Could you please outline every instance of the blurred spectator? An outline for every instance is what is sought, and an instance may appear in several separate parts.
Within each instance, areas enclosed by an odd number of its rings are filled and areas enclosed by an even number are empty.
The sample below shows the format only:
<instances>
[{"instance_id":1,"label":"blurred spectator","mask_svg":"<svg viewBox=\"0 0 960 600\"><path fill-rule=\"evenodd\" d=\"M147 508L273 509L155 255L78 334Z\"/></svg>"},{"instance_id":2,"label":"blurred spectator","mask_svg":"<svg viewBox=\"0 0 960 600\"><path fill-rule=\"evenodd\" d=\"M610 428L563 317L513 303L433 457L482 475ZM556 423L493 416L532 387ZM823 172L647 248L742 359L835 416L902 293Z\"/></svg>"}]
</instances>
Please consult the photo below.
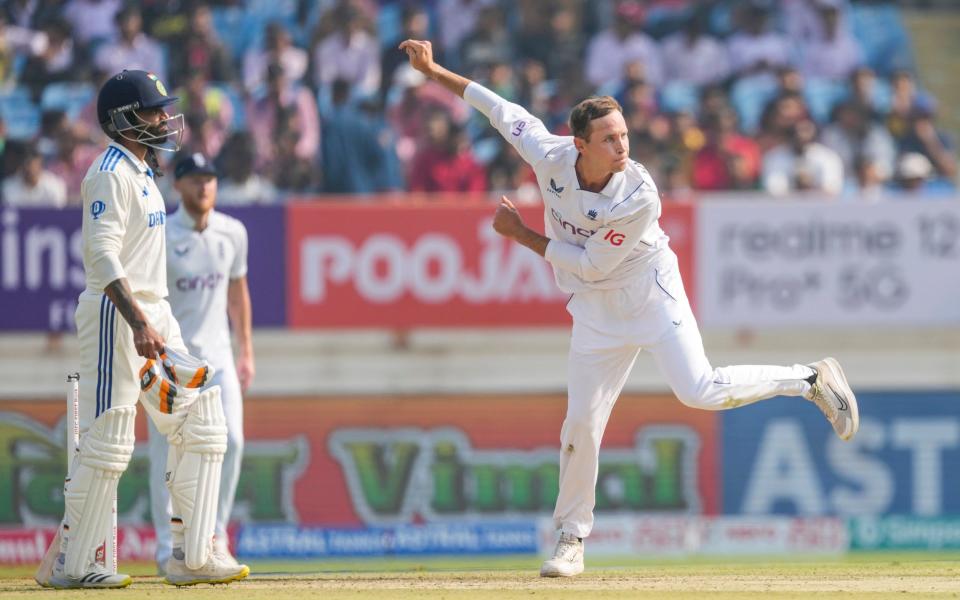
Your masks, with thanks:
<instances>
[{"instance_id":1,"label":"blurred spectator","mask_svg":"<svg viewBox=\"0 0 960 600\"><path fill-rule=\"evenodd\" d=\"M771 8L769 0L748 0L739 11L742 28L728 40L728 52L733 73L738 77L759 76L772 76L778 68L788 66L790 62L789 44L784 36L767 28Z\"/></svg>"},{"instance_id":2,"label":"blurred spectator","mask_svg":"<svg viewBox=\"0 0 960 600\"><path fill-rule=\"evenodd\" d=\"M395 72L394 92L390 96L398 96L399 100L388 110L388 121L398 137L397 144L397 154L403 164L408 165L416 151L416 142L421 136L429 113L439 109L445 112L457 123L464 123L468 117L468 105L460 99L435 82L428 80L424 75L407 64L402 66Z\"/></svg>"},{"instance_id":3,"label":"blurred spectator","mask_svg":"<svg viewBox=\"0 0 960 600\"><path fill-rule=\"evenodd\" d=\"M344 194L349 193L365 194L399 188L401 183L392 177L391 166L396 170L397 162L391 132L349 103L350 93L349 83L343 80L336 80L332 86L332 110L322 120L323 136L321 142L322 170L324 174L324 192Z\"/></svg>"},{"instance_id":4,"label":"blurred spectator","mask_svg":"<svg viewBox=\"0 0 960 600\"><path fill-rule=\"evenodd\" d=\"M409 61L406 53L398 49L399 44L405 39L427 39L429 35L429 15L421 6L408 6L403 7L402 18L402 30L399 38L385 45L381 53L381 78L380 93L381 103L386 103L387 95L394 78L396 70Z\"/></svg>"},{"instance_id":5,"label":"blurred spectator","mask_svg":"<svg viewBox=\"0 0 960 600\"><path fill-rule=\"evenodd\" d=\"M175 86L183 85L183 79L196 72L201 72L207 81L225 82L233 80L235 74L230 54L219 38L213 26L211 11L207 4L196 4L190 11L188 26L183 34L170 45L170 85ZM303 72L306 68L306 62L304 58Z\"/></svg>"},{"instance_id":6,"label":"blurred spectator","mask_svg":"<svg viewBox=\"0 0 960 600\"><path fill-rule=\"evenodd\" d=\"M279 190L289 192L299 192L316 191L321 183L320 178L321 173L315 168L316 152L303 156L301 146L304 138L303 127L304 115L293 106L288 106L278 111L274 136L275 159L272 165L272 180Z\"/></svg>"},{"instance_id":7,"label":"blurred spectator","mask_svg":"<svg viewBox=\"0 0 960 600\"><path fill-rule=\"evenodd\" d=\"M439 0L437 8L438 20L438 30L441 49L446 60L451 66L458 67L457 55L461 42L474 30L480 11L485 7L494 5L496 0Z\"/></svg>"},{"instance_id":8,"label":"blurred spectator","mask_svg":"<svg viewBox=\"0 0 960 600\"><path fill-rule=\"evenodd\" d=\"M277 192L271 181L255 172L255 142L248 132L240 131L231 135L226 142L218 159L218 205L238 205L269 204L277 201Z\"/></svg>"},{"instance_id":9,"label":"blurred spectator","mask_svg":"<svg viewBox=\"0 0 960 600\"><path fill-rule=\"evenodd\" d=\"M840 26L839 0L814 0L821 21L822 35L809 39L802 48L802 58L799 63L806 77L833 80L846 80L863 61L863 54L852 33Z\"/></svg>"},{"instance_id":10,"label":"blurred spectator","mask_svg":"<svg viewBox=\"0 0 960 600\"><path fill-rule=\"evenodd\" d=\"M929 97L918 92L913 76L908 71L897 71L890 79L892 94L889 110L886 119L887 126L894 138L899 140L906 135L913 117L917 110L932 111L932 103Z\"/></svg>"},{"instance_id":11,"label":"blurred spectator","mask_svg":"<svg viewBox=\"0 0 960 600\"><path fill-rule=\"evenodd\" d=\"M715 38L708 34L709 18L710 14L707 8L695 10L685 23L683 30L666 38L662 43L662 51L664 72L668 81L679 81L697 86L701 86L722 81L727 77L730 71L730 65L725 46Z\"/></svg>"},{"instance_id":12,"label":"blurred spectator","mask_svg":"<svg viewBox=\"0 0 960 600\"><path fill-rule=\"evenodd\" d=\"M53 19L43 27L48 42L40 53L32 55L26 62L20 76L21 83L29 87L35 100L39 100L44 87L50 83L62 81L81 81L86 79L89 72L85 62L78 57L73 43L69 24L62 19Z\"/></svg>"},{"instance_id":13,"label":"blurred spectator","mask_svg":"<svg viewBox=\"0 0 960 600\"><path fill-rule=\"evenodd\" d=\"M645 80L655 86L661 83L663 79L660 52L655 42L639 30L645 19L644 8L637 2L628 0L620 3L616 9L616 18L611 28L598 33L590 42L587 53L586 68L586 77L589 82L598 87L615 84L624 77L625 67L632 62L638 62L643 65Z\"/></svg>"},{"instance_id":14,"label":"blurred spectator","mask_svg":"<svg viewBox=\"0 0 960 600\"><path fill-rule=\"evenodd\" d=\"M885 182L891 181L889 175L885 177L881 177L876 164L865 157L861 156L855 160L854 168L856 176L855 185L848 185L846 189L847 195L852 196L859 200L868 201L875 201L880 199L886 195L886 187Z\"/></svg>"},{"instance_id":15,"label":"blurred spectator","mask_svg":"<svg viewBox=\"0 0 960 600\"><path fill-rule=\"evenodd\" d=\"M379 43L369 31L368 23L362 13L350 6L339 7L334 17L335 30L324 37L318 39L314 47L313 59L314 63L314 79L319 87L329 87L335 79L343 79L350 83L355 94L364 97L371 97L379 91L381 78Z\"/></svg>"},{"instance_id":16,"label":"blurred spectator","mask_svg":"<svg viewBox=\"0 0 960 600\"><path fill-rule=\"evenodd\" d=\"M209 85L203 69L191 71L185 87L176 91L175 95L180 98L177 107L186 117L187 121L191 121L196 124L198 119L201 127L204 131L203 142L193 145L195 135L194 126L188 126L184 132L182 142L184 146L198 147L198 151L207 156L217 156L231 128L234 117L234 107L230 98L223 90Z\"/></svg>"},{"instance_id":17,"label":"blurred spectator","mask_svg":"<svg viewBox=\"0 0 960 600\"><path fill-rule=\"evenodd\" d=\"M467 73L475 72L477 68L497 63L508 64L514 55L512 39L507 30L502 11L496 6L487 6L480 11L474 31L463 40L460 49L460 53L462 68Z\"/></svg>"},{"instance_id":18,"label":"blurred spectator","mask_svg":"<svg viewBox=\"0 0 960 600\"><path fill-rule=\"evenodd\" d=\"M474 158L467 144L461 127L455 124L445 112L435 111L427 116L426 129L426 138L414 159L408 177L410 191L431 192L480 192L486 190L486 173Z\"/></svg>"},{"instance_id":19,"label":"blurred spectator","mask_svg":"<svg viewBox=\"0 0 960 600\"><path fill-rule=\"evenodd\" d=\"M65 112L58 110L44 111L41 115L41 121L40 130L33 142L33 146L41 155L45 161L52 159L56 156L60 138L63 132L71 128L70 121Z\"/></svg>"},{"instance_id":20,"label":"blurred spectator","mask_svg":"<svg viewBox=\"0 0 960 600\"><path fill-rule=\"evenodd\" d=\"M551 86L547 79L547 73L543 64L536 60L525 60L521 67L520 77L515 97L517 102L533 114L543 118L549 109Z\"/></svg>"},{"instance_id":21,"label":"blurred spectator","mask_svg":"<svg viewBox=\"0 0 960 600\"><path fill-rule=\"evenodd\" d=\"M823 39L825 31L823 20L819 11L824 7L835 8L838 12L839 27L844 30L850 30L849 21L847 15L849 8L849 0L778 0L780 19L786 33L794 47L800 47L807 44L812 40Z\"/></svg>"},{"instance_id":22,"label":"blurred spectator","mask_svg":"<svg viewBox=\"0 0 960 600\"><path fill-rule=\"evenodd\" d=\"M544 63L547 70L547 74L550 79L556 79L566 68L575 68L578 72L583 70L582 59L585 43L584 36L581 30L578 15L572 8L562 4L550 17L549 23L550 27L549 42Z\"/></svg>"},{"instance_id":23,"label":"blurred spectator","mask_svg":"<svg viewBox=\"0 0 960 600\"><path fill-rule=\"evenodd\" d=\"M181 149L188 154L199 153L210 156L216 156L225 140L223 132L218 131L213 121L207 118L201 113L193 113L185 115L185 132L181 144Z\"/></svg>"},{"instance_id":24,"label":"blurred spectator","mask_svg":"<svg viewBox=\"0 0 960 600\"><path fill-rule=\"evenodd\" d=\"M538 183L534 172L520 156L514 147L504 141L500 140L498 150L492 161L487 166L488 179L487 188L494 194L510 194L512 199L516 197L515 204L536 205L542 204Z\"/></svg>"},{"instance_id":25,"label":"blurred spectator","mask_svg":"<svg viewBox=\"0 0 960 600\"><path fill-rule=\"evenodd\" d=\"M814 191L837 196L843 189L843 164L836 152L815 141L817 133L816 125L811 120L802 120L791 127L789 131L790 135L788 142L772 149L763 156L762 179L764 191L776 196L782 196L793 192Z\"/></svg>"},{"instance_id":26,"label":"blurred spectator","mask_svg":"<svg viewBox=\"0 0 960 600\"><path fill-rule=\"evenodd\" d=\"M777 70L777 74L778 90L780 94L787 93L798 94L802 95L804 91L804 77L799 70L791 66L786 66Z\"/></svg>"},{"instance_id":27,"label":"blurred spectator","mask_svg":"<svg viewBox=\"0 0 960 600\"><path fill-rule=\"evenodd\" d=\"M8 0L0 10L0 19L12 26L27 29L32 29L36 27L34 18L40 3L36 0Z\"/></svg>"},{"instance_id":28,"label":"blurred spectator","mask_svg":"<svg viewBox=\"0 0 960 600\"><path fill-rule=\"evenodd\" d=\"M854 70L850 77L851 100L862 106L870 108L870 118L875 119L879 119L884 111L882 107L878 106L877 97L877 85L876 76L873 70L866 66L862 66Z\"/></svg>"},{"instance_id":29,"label":"blurred spectator","mask_svg":"<svg viewBox=\"0 0 960 600\"><path fill-rule=\"evenodd\" d=\"M518 0L514 5L514 13L517 24L513 31L512 40L516 51L515 56L520 59L532 59L546 64L550 51L551 32L548 19L556 11L561 8L555 0Z\"/></svg>"},{"instance_id":30,"label":"blurred spectator","mask_svg":"<svg viewBox=\"0 0 960 600\"><path fill-rule=\"evenodd\" d=\"M42 156L32 147L28 147L23 153L19 167L13 176L5 178L2 185L3 201L6 206L31 206L35 207L46 206L60 208L66 206L66 185L61 178L44 169Z\"/></svg>"},{"instance_id":31,"label":"blurred spectator","mask_svg":"<svg viewBox=\"0 0 960 600\"><path fill-rule=\"evenodd\" d=\"M55 160L49 165L49 171L63 180L66 187L67 203L79 205L81 201L81 184L90 166L103 149L89 142L85 127L77 123L73 123L61 130L57 143L57 152Z\"/></svg>"},{"instance_id":32,"label":"blurred spectator","mask_svg":"<svg viewBox=\"0 0 960 600\"><path fill-rule=\"evenodd\" d=\"M138 69L154 73L162 81L167 81L163 53L159 44L147 36L142 29L143 22L140 10L131 4L117 13L116 22L120 35L116 42L101 45L95 55L94 63L99 70L110 73L117 73L126 69Z\"/></svg>"},{"instance_id":33,"label":"blurred spectator","mask_svg":"<svg viewBox=\"0 0 960 600\"><path fill-rule=\"evenodd\" d=\"M763 154L776 146L786 143L791 136L793 126L799 122L809 118L809 112L802 95L796 92L784 92L767 105L764 111L761 121L760 133L755 137Z\"/></svg>"},{"instance_id":34,"label":"blurred spectator","mask_svg":"<svg viewBox=\"0 0 960 600\"><path fill-rule=\"evenodd\" d=\"M946 133L936 128L932 107L928 109L918 107L912 113L907 123L907 128L903 135L897 140L900 153L917 153L926 157L932 165L936 174L941 177L952 180L957 176L957 163L953 142Z\"/></svg>"},{"instance_id":35,"label":"blurred spectator","mask_svg":"<svg viewBox=\"0 0 960 600\"><path fill-rule=\"evenodd\" d=\"M7 129L6 124L0 113L0 184L9 173L8 168L10 162L10 144L7 138Z\"/></svg>"},{"instance_id":36,"label":"blurred spectator","mask_svg":"<svg viewBox=\"0 0 960 600\"><path fill-rule=\"evenodd\" d=\"M256 147L258 168L276 168L280 159L275 146L275 134L281 133L283 124L290 124L291 120L286 113L293 112L296 116L298 129L285 135L284 142L289 148L293 134L297 135L292 150L299 159L310 160L316 157L319 146L320 134L318 109L313 96L307 88L296 83L289 82L282 67L278 64L271 64L267 69L267 86L266 93L251 102L247 112L248 122Z\"/></svg>"},{"instance_id":37,"label":"blurred spectator","mask_svg":"<svg viewBox=\"0 0 960 600\"><path fill-rule=\"evenodd\" d=\"M0 11L0 85L6 82L14 76L14 62L17 55L41 54L45 49L47 44L46 34L9 22L6 14Z\"/></svg>"},{"instance_id":38,"label":"blurred spectator","mask_svg":"<svg viewBox=\"0 0 960 600\"><path fill-rule=\"evenodd\" d=\"M724 109L708 115L705 120L706 145L695 156L692 169L692 184L695 189L704 190L748 189L754 187L760 170L761 157L758 145L751 139L738 134L736 128L736 115L731 109Z\"/></svg>"},{"instance_id":39,"label":"blurred spectator","mask_svg":"<svg viewBox=\"0 0 960 600\"><path fill-rule=\"evenodd\" d=\"M933 167L929 160L923 155L918 153L906 153L899 160L897 172L897 183L899 188L906 191L917 191L921 189L933 173Z\"/></svg>"},{"instance_id":40,"label":"blurred spectator","mask_svg":"<svg viewBox=\"0 0 960 600\"><path fill-rule=\"evenodd\" d=\"M934 178L934 166L925 155L913 152L908 152L900 157L897 167L896 189L911 194L922 195L926 197L940 197L944 196L955 197L955 191L953 186L941 179Z\"/></svg>"},{"instance_id":41,"label":"blurred spectator","mask_svg":"<svg viewBox=\"0 0 960 600\"><path fill-rule=\"evenodd\" d=\"M882 182L889 180L893 175L896 152L894 141L885 128L870 120L871 108L852 102L846 102L836 107L833 112L832 122L823 130L821 138L823 144L835 151L843 162L844 171L851 183L860 175L857 167L858 163L865 168L867 164L872 166L872 177L876 177Z\"/></svg>"},{"instance_id":42,"label":"blurred spectator","mask_svg":"<svg viewBox=\"0 0 960 600\"><path fill-rule=\"evenodd\" d=\"M281 23L273 22L266 25L264 35L264 48L251 48L245 53L243 61L243 83L246 90L251 93L257 92L259 87L266 81L267 67L272 64L277 64L281 66L287 81L300 83L306 74L309 61L309 56L306 51L293 45L289 33Z\"/></svg>"},{"instance_id":43,"label":"blurred spectator","mask_svg":"<svg viewBox=\"0 0 960 600\"><path fill-rule=\"evenodd\" d=\"M116 37L115 17L123 7L123 0L69 0L64 9L63 16L71 25L76 39L81 45L86 45L94 41L109 41Z\"/></svg>"},{"instance_id":44,"label":"blurred spectator","mask_svg":"<svg viewBox=\"0 0 960 600\"><path fill-rule=\"evenodd\" d=\"M717 85L712 85L701 88L700 101L700 113L703 118L719 111L731 108L730 100L724 87Z\"/></svg>"}]
</instances>

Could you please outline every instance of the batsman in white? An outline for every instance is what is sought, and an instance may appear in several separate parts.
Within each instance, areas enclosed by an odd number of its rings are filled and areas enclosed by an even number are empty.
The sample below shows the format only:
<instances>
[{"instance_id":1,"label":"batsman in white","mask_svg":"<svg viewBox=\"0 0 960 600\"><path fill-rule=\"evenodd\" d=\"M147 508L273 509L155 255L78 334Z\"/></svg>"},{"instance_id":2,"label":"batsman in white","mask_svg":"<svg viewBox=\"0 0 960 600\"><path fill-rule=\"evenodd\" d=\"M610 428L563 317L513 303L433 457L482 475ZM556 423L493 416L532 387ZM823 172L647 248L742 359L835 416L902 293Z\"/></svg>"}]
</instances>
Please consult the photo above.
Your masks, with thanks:
<instances>
[{"instance_id":1,"label":"batsman in white","mask_svg":"<svg viewBox=\"0 0 960 600\"><path fill-rule=\"evenodd\" d=\"M79 449L65 481L65 512L56 549L52 547L36 578L41 584L59 588L125 587L132 579L101 566L95 556L110 516L119 478L127 467L134 449L134 422L138 398L159 431L169 438L171 446L167 467L175 511L174 552L167 566L167 582L179 585L203 582L225 582L245 577L249 570L224 563L213 549L213 533L221 465L228 440L217 386L198 391L212 375L208 366L188 355L168 302L164 229L166 221L165 205L154 178L158 176L156 150L168 150L169 139L182 133L183 115L170 116L165 110L178 99L169 96L162 82L150 72L127 70L109 78L98 93L97 110L102 129L113 141L91 166L82 184L83 211L82 232L86 288L79 298L76 319L80 344Z\"/></svg>"},{"instance_id":2,"label":"batsman in white","mask_svg":"<svg viewBox=\"0 0 960 600\"><path fill-rule=\"evenodd\" d=\"M242 396L252 381L255 372L251 332L251 303L246 279L248 246L246 229L240 221L214 210L217 192L217 173L212 163L203 154L197 153L179 160L174 169L175 187L181 198L180 207L167 222L167 281L170 294L168 299L190 353L211 365L216 371L211 384L220 386L222 404L227 426L227 450L223 461L215 534L215 547L225 560L236 563L228 547L227 528L241 469L243 440L243 415ZM151 509L158 542L156 556L159 571L162 575L172 550L170 520L170 497L164 484L167 441L150 422L150 479ZM238 356L235 362L231 345L230 322L238 347Z\"/></svg>"},{"instance_id":3,"label":"batsman in white","mask_svg":"<svg viewBox=\"0 0 960 600\"><path fill-rule=\"evenodd\" d=\"M542 564L541 576L573 576L583 571L583 540L592 530L600 443L608 418L640 350L649 352L680 402L706 411L731 409L780 395L800 396L817 404L841 439L848 440L857 432L859 422L857 402L837 361L829 357L809 365L712 367L705 354L702 340L681 281L677 261L658 222L662 204L656 187L645 167L629 159L628 131L619 104L611 97L591 97L573 107L570 117L571 137L552 136L540 120L482 86L435 64L429 41L405 40L401 45L413 67L460 96L490 119L491 123L534 169L545 205L545 237L527 227L510 201L503 197L492 222L496 231L541 255L552 265L559 288L573 296L567 306L573 322L568 364L568 405L561 435L559 492L553 520L560 533L554 556Z\"/></svg>"}]
</instances>

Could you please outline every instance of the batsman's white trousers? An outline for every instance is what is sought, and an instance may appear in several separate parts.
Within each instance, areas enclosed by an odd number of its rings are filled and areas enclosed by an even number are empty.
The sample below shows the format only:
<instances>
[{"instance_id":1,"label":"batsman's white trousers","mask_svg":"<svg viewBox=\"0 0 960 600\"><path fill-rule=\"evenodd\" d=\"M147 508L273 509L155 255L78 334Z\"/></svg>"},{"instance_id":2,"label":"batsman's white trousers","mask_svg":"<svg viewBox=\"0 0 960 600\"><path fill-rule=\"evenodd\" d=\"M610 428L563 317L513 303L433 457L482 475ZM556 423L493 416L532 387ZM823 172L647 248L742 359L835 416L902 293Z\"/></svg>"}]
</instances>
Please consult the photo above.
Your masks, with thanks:
<instances>
[{"instance_id":1,"label":"batsman's white trousers","mask_svg":"<svg viewBox=\"0 0 960 600\"><path fill-rule=\"evenodd\" d=\"M553 519L556 527L579 537L587 537L592 529L601 438L612 410L641 349L649 352L678 399L688 406L708 410L729 409L779 395L802 395L811 387L806 380L814 372L807 366L734 366L714 369L706 357L700 333L682 284L675 254L667 248L659 260L627 287L611 290L593 290L574 294L567 306L574 322L568 361L568 406L561 432L560 476L558 497Z\"/></svg>"},{"instance_id":2,"label":"batsman's white trousers","mask_svg":"<svg viewBox=\"0 0 960 600\"><path fill-rule=\"evenodd\" d=\"M244 439L243 432L243 410L241 388L232 359L223 362L209 361L215 370L214 376L208 386L221 385L221 397L228 434L227 449L222 466L220 494L218 502L215 534L218 539L227 539L227 528L232 510L241 469ZM172 536L170 524L171 508L169 491L164 481L166 457L169 445L166 436L159 433L153 423L148 422L150 467L149 482L152 519L157 536L156 561L163 566L172 553Z\"/></svg>"},{"instance_id":3,"label":"batsman's white trousers","mask_svg":"<svg viewBox=\"0 0 960 600\"><path fill-rule=\"evenodd\" d=\"M139 372L146 360L139 356L133 343L133 333L126 321L106 295L85 291L80 296L75 314L80 348L80 370L79 421L81 436L88 430L95 418L111 407L135 405L140 397ZM164 339L168 348L187 354L179 326L166 300L136 295L135 299L150 324ZM183 419L162 414L157 407L147 407L152 418Z\"/></svg>"}]
</instances>

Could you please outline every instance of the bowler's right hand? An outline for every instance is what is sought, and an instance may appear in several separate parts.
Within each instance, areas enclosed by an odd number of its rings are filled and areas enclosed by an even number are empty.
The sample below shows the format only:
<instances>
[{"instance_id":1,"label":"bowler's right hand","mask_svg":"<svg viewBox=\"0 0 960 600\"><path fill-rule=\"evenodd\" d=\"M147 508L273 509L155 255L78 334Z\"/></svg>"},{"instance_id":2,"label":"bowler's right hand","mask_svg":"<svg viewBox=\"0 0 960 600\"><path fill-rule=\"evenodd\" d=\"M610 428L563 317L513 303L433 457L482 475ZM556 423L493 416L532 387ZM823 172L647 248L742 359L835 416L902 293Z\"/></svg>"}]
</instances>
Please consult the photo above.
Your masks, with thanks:
<instances>
[{"instance_id":1,"label":"bowler's right hand","mask_svg":"<svg viewBox=\"0 0 960 600\"><path fill-rule=\"evenodd\" d=\"M429 76L436 66L433 59L432 45L430 41L425 41L408 39L404 41L399 45L399 49L405 51L409 57L410 63L415 69Z\"/></svg>"},{"instance_id":2,"label":"bowler's right hand","mask_svg":"<svg viewBox=\"0 0 960 600\"><path fill-rule=\"evenodd\" d=\"M135 347L139 356L150 359L155 358L164 351L165 342L163 337L147 322L140 327L133 329L133 339Z\"/></svg>"}]
</instances>

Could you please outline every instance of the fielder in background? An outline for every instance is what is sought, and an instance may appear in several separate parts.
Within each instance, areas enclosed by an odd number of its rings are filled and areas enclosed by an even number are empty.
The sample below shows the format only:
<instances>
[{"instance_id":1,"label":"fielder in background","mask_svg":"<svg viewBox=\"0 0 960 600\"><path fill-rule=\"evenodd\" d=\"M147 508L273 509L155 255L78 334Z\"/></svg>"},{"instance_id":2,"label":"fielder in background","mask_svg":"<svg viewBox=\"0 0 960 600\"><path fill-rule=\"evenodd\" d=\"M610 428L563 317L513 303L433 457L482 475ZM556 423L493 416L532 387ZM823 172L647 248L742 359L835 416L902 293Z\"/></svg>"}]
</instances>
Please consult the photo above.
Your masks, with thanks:
<instances>
[{"instance_id":1,"label":"fielder in background","mask_svg":"<svg viewBox=\"0 0 960 600\"><path fill-rule=\"evenodd\" d=\"M216 169L204 155L197 153L181 159L175 166L175 188L180 196L180 207L167 222L167 277L170 304L181 329L185 343L191 354L210 364L216 371L212 383L221 387L220 396L227 426L227 448L222 469L215 533L215 547L219 556L232 565L238 563L229 551L227 530L241 468L243 443L243 414L242 395L252 382L255 370L251 331L251 304L246 277L248 245L246 229L240 221L214 210L218 183ZM168 491L163 483L165 476L164 463L159 459L167 453L167 439L150 423L150 477L151 511L157 534L157 563L161 576L171 552L170 507ZM236 362L232 351L228 315L238 348Z\"/></svg>"},{"instance_id":2,"label":"fielder in background","mask_svg":"<svg viewBox=\"0 0 960 600\"><path fill-rule=\"evenodd\" d=\"M542 564L541 576L573 576L583 571L583 540L592 530L600 444L608 418L641 349L649 351L677 398L688 406L708 410L731 409L779 395L800 396L817 404L841 439L848 440L857 432L859 422L857 402L838 363L830 357L806 366L733 366L713 369L705 355L702 340L680 278L677 259L657 221L661 212L660 194L645 167L629 159L628 131L619 105L611 96L588 98L573 107L570 118L571 137L552 136L539 119L487 89L434 63L430 41L405 40L401 45L413 66L477 108L534 169L545 206L545 237L527 227L506 196L497 209L493 225L496 231L541 255L552 265L559 288L572 295L567 308L574 320L568 362L568 406L561 434L559 492L553 520L560 533L554 556Z\"/></svg>"},{"instance_id":3,"label":"fielder in background","mask_svg":"<svg viewBox=\"0 0 960 600\"><path fill-rule=\"evenodd\" d=\"M138 398L157 429L171 440L167 468L174 509L174 551L166 567L168 582L179 585L206 582L225 582L245 577L250 570L223 563L213 550L213 533L221 465L228 439L217 386L199 391L212 374L208 366L189 355L167 301L165 206L154 178L158 176L156 150L168 150L169 139L182 133L183 115L170 116L165 109L175 102L155 74L128 69L108 79L98 93L97 116L105 133L113 140L91 166L82 184L83 211L82 232L86 288L79 298L76 319L80 344L79 447L65 482L65 515L56 540L36 575L42 585L60 588L112 588L130 585L130 577L103 566L95 556L111 514L119 478L126 469L134 449L134 423Z\"/></svg>"}]
</instances>

